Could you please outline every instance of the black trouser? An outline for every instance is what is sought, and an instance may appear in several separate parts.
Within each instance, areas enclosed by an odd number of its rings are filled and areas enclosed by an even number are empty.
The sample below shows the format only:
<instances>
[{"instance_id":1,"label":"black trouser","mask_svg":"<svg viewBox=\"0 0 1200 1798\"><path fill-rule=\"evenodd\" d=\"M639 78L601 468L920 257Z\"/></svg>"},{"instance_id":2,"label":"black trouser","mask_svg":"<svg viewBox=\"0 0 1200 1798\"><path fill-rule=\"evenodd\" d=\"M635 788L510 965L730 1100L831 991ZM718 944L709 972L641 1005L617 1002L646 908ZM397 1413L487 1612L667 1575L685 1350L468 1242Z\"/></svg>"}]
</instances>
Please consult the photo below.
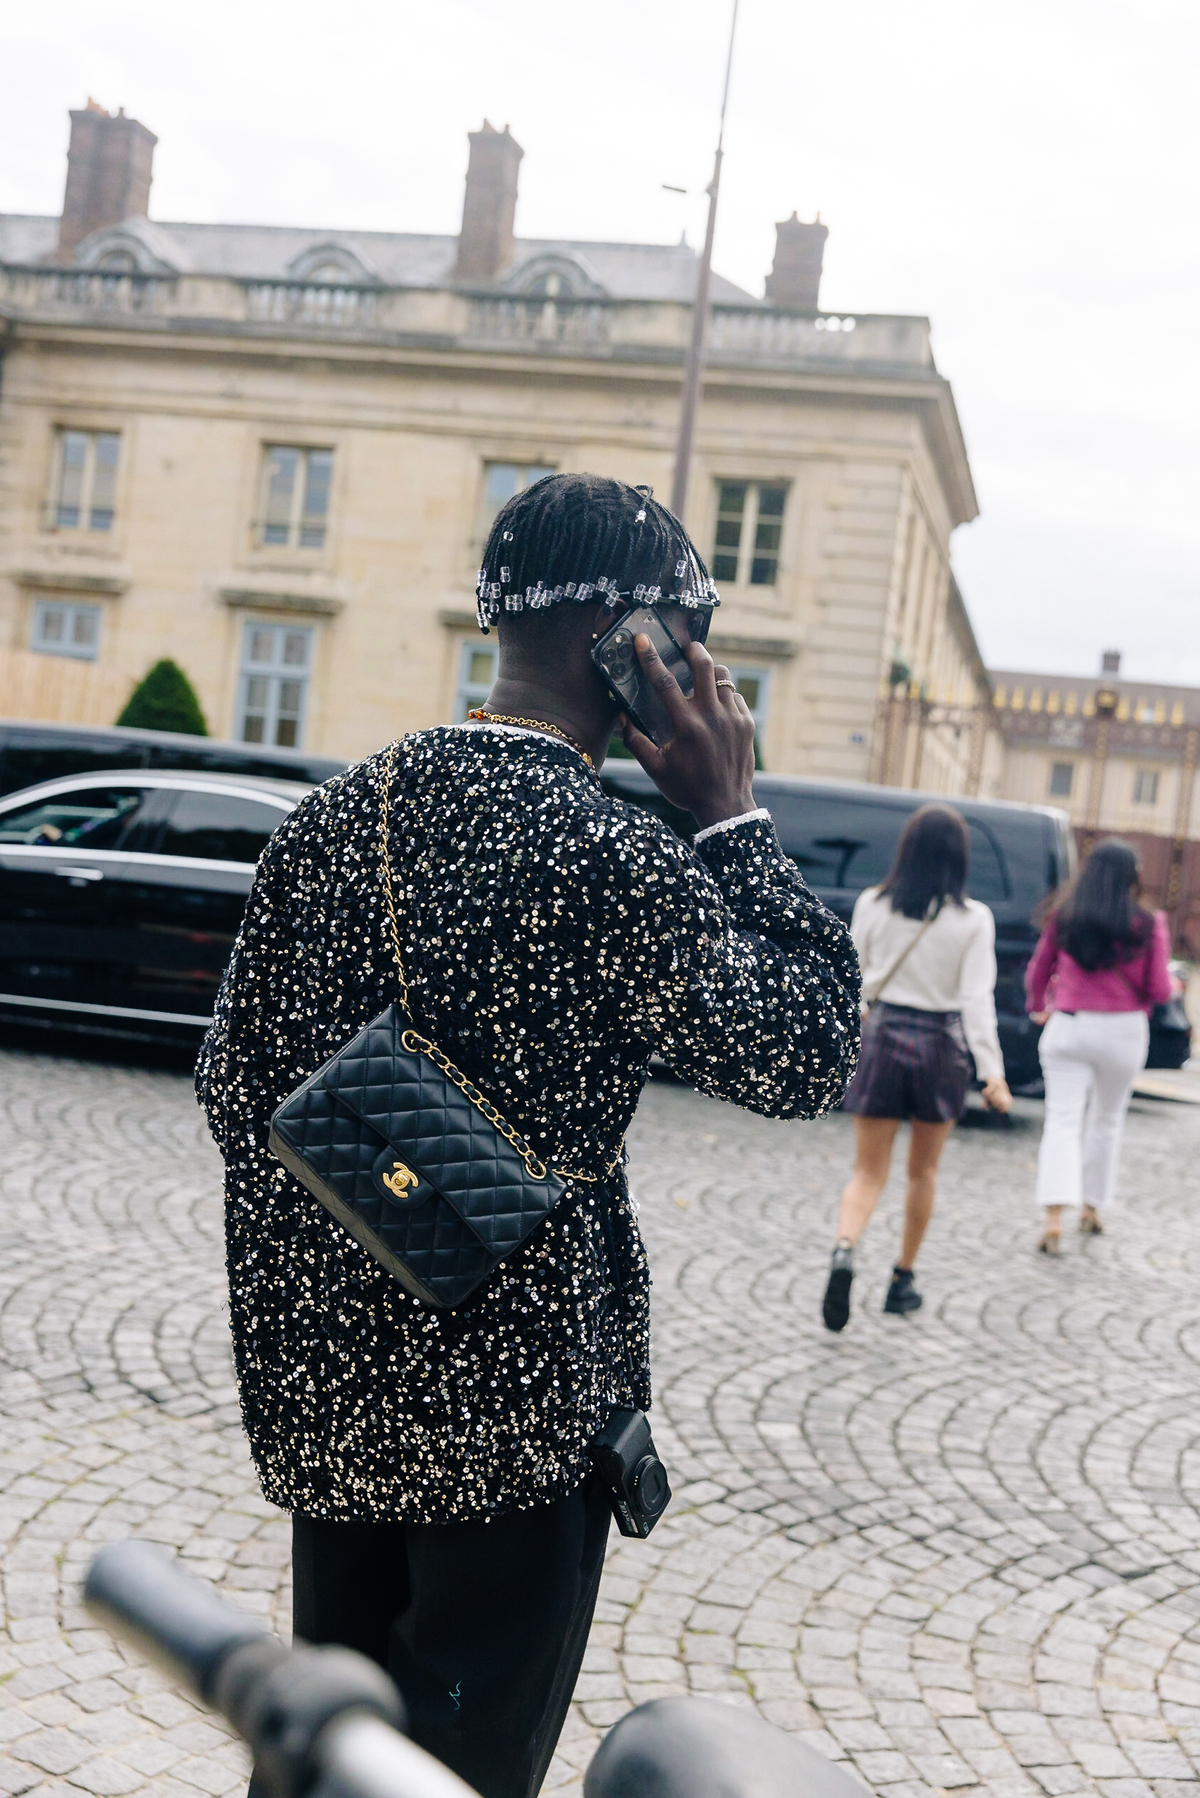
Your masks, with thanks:
<instances>
[{"instance_id":1,"label":"black trouser","mask_svg":"<svg viewBox=\"0 0 1200 1798\"><path fill-rule=\"evenodd\" d=\"M557 1742L581 1664L598 1590L611 1514L609 1499L591 1478L568 1497L540 1507L483 1520L437 1525L325 1521L293 1516L294 1634L312 1644L340 1644L357 1649L390 1671L405 1699L411 1737L487 1798L536 1798Z\"/></svg>"}]
</instances>

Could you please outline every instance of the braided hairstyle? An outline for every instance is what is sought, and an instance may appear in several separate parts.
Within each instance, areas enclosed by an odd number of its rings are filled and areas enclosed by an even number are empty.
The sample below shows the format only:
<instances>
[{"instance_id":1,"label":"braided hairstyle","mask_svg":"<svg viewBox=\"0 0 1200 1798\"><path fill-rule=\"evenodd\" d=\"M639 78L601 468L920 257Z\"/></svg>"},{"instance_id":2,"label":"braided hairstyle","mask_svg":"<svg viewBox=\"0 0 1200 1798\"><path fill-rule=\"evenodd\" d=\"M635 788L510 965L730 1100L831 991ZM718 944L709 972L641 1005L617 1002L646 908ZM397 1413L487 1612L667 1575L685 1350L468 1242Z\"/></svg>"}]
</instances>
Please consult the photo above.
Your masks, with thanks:
<instances>
[{"instance_id":1,"label":"braided hairstyle","mask_svg":"<svg viewBox=\"0 0 1200 1798\"><path fill-rule=\"evenodd\" d=\"M652 498L652 489L586 473L564 473L543 478L509 499L497 514L486 544L476 586L479 626L484 633L500 618L568 603L586 604L598 598L615 607L619 596L638 604L665 601L687 607L714 607L720 600L703 560L678 519Z\"/></svg>"}]
</instances>

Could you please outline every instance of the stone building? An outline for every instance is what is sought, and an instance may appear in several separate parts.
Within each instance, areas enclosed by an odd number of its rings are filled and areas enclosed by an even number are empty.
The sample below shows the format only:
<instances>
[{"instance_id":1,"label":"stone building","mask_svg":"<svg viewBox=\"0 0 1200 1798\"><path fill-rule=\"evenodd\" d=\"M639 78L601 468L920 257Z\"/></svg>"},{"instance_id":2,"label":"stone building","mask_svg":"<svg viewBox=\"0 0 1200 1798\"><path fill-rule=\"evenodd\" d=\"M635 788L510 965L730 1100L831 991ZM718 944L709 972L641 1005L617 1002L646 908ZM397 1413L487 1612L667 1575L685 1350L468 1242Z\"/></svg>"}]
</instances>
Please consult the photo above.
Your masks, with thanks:
<instances>
[{"instance_id":1,"label":"stone building","mask_svg":"<svg viewBox=\"0 0 1200 1798\"><path fill-rule=\"evenodd\" d=\"M532 240L514 236L520 148L508 129L473 132L459 236L158 222L148 216L154 137L141 124L90 105L73 118L63 217L0 216L0 715L109 722L151 662L171 654L193 679L212 733L356 757L400 730L453 720L488 690L495 646L473 628L473 578L487 524L504 497L551 469L592 469L668 492L697 255L689 246ZM897 680L930 711L917 778L943 792L979 786L982 758L956 712L991 700L986 676L948 564L951 532L977 512L970 470L949 384L934 365L926 318L822 312L818 292L826 226L793 218L782 223L764 299L714 276L710 348L686 518L724 593L712 640L756 711L765 766L849 778L914 778L885 726Z\"/></svg>"},{"instance_id":2,"label":"stone building","mask_svg":"<svg viewBox=\"0 0 1200 1798\"><path fill-rule=\"evenodd\" d=\"M1128 681L1120 677L1120 653L1106 651L1098 678L1074 677L993 669L993 714L1004 748L997 794L1010 800L1059 806L1068 812L1081 850L1103 835L1119 834L1139 848L1148 897L1170 913L1174 939L1180 948L1200 955L1200 800L1196 779L1197 750L1200 745L1200 689Z\"/></svg>"}]
</instances>

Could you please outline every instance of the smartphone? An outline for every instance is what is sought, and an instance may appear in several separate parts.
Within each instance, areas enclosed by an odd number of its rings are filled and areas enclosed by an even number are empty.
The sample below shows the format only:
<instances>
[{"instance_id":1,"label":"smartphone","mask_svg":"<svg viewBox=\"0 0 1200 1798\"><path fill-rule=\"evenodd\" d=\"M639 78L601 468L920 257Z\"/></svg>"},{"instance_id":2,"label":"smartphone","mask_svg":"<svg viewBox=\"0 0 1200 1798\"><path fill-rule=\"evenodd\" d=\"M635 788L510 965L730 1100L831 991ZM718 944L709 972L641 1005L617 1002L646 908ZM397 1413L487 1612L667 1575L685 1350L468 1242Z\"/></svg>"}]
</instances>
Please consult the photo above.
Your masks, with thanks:
<instances>
[{"instance_id":1,"label":"smartphone","mask_svg":"<svg viewBox=\"0 0 1200 1798\"><path fill-rule=\"evenodd\" d=\"M646 676L634 647L635 636L642 633L648 635L664 665L670 670L686 698L693 693L692 673L683 648L653 607L641 607L622 617L592 648L591 659L607 681L613 695L637 726L659 747L674 735L670 714Z\"/></svg>"}]
</instances>

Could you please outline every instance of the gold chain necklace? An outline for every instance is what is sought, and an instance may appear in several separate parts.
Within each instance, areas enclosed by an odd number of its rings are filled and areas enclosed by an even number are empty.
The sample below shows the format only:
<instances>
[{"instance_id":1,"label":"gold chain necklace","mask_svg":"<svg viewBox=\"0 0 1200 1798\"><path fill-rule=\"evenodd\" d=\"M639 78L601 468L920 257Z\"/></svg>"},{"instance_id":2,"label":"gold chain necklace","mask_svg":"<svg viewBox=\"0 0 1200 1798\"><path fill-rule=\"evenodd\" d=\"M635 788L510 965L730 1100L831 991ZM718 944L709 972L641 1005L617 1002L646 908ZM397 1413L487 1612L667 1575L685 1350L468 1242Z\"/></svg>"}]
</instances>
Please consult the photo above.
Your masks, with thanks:
<instances>
[{"instance_id":1,"label":"gold chain necklace","mask_svg":"<svg viewBox=\"0 0 1200 1798\"><path fill-rule=\"evenodd\" d=\"M587 766L595 773L595 764L592 758L579 742L563 730L549 722L517 716L492 713L479 708L468 711L467 719L530 729L551 734L564 742L582 756Z\"/></svg>"}]
</instances>

